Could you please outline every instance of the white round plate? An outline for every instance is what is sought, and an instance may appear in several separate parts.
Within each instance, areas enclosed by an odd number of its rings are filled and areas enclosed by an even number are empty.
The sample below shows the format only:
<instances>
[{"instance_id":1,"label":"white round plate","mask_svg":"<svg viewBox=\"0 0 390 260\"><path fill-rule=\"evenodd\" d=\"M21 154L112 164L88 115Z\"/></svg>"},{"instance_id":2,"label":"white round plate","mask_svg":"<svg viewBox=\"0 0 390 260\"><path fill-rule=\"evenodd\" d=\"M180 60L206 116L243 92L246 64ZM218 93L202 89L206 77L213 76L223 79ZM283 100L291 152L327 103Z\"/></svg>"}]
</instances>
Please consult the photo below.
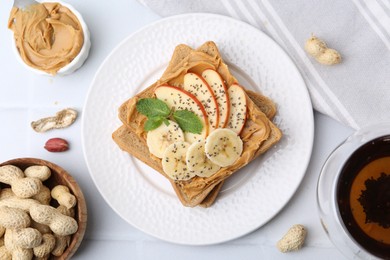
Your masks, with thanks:
<instances>
[{"instance_id":1,"label":"white round plate","mask_svg":"<svg viewBox=\"0 0 390 260\"><path fill-rule=\"evenodd\" d=\"M263 33L250 25L224 16L208 14L186 14L160 20L131 35L116 47L99 68L90 87L84 110L82 129L84 155L92 178L107 203L126 221L144 232L163 240L181 244L198 245L221 243L244 235L260 227L272 218L286 205L297 189L305 173L311 154L314 131L313 115L311 103L304 81L292 61L276 43ZM168 181L155 171L121 150L112 140L111 135L121 124L117 116L118 107L128 99L147 87L161 76L170 59L176 45L183 43L195 48L210 40L215 41L225 61L239 81L245 87L262 93L275 101L278 107L278 113L274 121L283 132L283 139L264 155L255 160L226 181L215 203L209 208L186 208L180 203Z\"/></svg>"}]
</instances>

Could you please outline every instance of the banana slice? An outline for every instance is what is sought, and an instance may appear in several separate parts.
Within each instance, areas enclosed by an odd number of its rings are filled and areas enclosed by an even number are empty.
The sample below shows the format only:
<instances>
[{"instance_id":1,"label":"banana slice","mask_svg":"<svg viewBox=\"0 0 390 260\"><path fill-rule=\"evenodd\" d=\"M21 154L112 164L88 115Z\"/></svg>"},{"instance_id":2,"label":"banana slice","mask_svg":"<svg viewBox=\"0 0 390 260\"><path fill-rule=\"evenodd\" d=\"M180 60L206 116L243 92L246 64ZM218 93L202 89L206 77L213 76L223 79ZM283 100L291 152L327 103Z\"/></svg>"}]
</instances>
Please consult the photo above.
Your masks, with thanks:
<instances>
[{"instance_id":1,"label":"banana slice","mask_svg":"<svg viewBox=\"0 0 390 260\"><path fill-rule=\"evenodd\" d=\"M232 130L225 128L220 128L213 131L207 138L205 144L205 152L207 157L214 163L222 167L226 167L232 165L240 156L243 150L243 143L240 137Z\"/></svg>"},{"instance_id":2,"label":"banana slice","mask_svg":"<svg viewBox=\"0 0 390 260\"><path fill-rule=\"evenodd\" d=\"M186 180L190 179L195 176L195 172L189 170L186 163L186 153L190 145L189 143L182 141L173 143L167 147L163 155L162 162L162 166L164 171L168 176L174 180Z\"/></svg>"},{"instance_id":3,"label":"banana slice","mask_svg":"<svg viewBox=\"0 0 390 260\"><path fill-rule=\"evenodd\" d=\"M194 171L197 176L202 177L209 177L218 171L221 167L217 165L212 162L208 158L205 153L205 143L204 139L199 141L191 144L187 151L186 156L186 161L188 168L192 171Z\"/></svg>"},{"instance_id":4,"label":"banana slice","mask_svg":"<svg viewBox=\"0 0 390 260\"><path fill-rule=\"evenodd\" d=\"M184 141L184 136L183 132L177 123L169 120L169 126L163 123L157 128L147 133L147 145L149 149L149 152L159 158L162 158L164 152L169 145L175 142Z\"/></svg>"}]
</instances>

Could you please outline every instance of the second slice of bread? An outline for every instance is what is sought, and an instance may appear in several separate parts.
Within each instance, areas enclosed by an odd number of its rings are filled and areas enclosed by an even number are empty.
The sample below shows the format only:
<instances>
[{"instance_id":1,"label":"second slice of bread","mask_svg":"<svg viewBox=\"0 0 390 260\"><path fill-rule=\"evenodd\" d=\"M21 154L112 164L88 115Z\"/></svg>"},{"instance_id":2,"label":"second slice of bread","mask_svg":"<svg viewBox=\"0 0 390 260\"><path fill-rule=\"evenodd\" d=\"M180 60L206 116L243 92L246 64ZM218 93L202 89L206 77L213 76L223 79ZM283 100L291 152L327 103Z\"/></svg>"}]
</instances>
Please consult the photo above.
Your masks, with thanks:
<instances>
[{"instance_id":1,"label":"second slice of bread","mask_svg":"<svg viewBox=\"0 0 390 260\"><path fill-rule=\"evenodd\" d=\"M119 117L124 124L113 133L113 138L120 148L128 152L153 168L159 172L170 181L178 197L183 205L191 207L199 205L208 206L212 204L217 196L224 180L243 167L259 155L266 151L282 137L281 131L269 119L275 115L276 109L272 101L265 97L252 91L246 90L247 96L248 117L246 125L241 135L244 142L244 151L241 158L234 164L218 172L212 176L207 178L195 177L188 181L175 181L166 176L161 165L161 160L151 155L146 144L146 133L143 129L143 125L146 119L143 115L139 114L135 108L135 104L140 98L153 97L155 87L164 84L179 86L184 74L189 71L199 73L206 68L212 68L218 71L228 86L237 82L222 59L217 47L214 42L207 42L196 50L184 45L177 46L170 62L162 77L155 83L134 97L123 103L119 110ZM188 66L195 63L197 66Z\"/></svg>"}]
</instances>

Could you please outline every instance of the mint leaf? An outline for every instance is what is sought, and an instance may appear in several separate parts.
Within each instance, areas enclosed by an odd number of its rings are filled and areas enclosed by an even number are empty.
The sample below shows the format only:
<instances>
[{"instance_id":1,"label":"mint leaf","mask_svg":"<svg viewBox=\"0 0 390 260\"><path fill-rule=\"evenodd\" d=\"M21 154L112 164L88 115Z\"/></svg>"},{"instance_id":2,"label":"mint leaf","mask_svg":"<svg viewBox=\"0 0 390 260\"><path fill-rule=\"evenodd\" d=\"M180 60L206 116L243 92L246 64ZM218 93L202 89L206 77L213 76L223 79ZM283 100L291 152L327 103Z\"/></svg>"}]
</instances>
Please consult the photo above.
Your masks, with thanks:
<instances>
[{"instance_id":1,"label":"mint leaf","mask_svg":"<svg viewBox=\"0 0 390 260\"><path fill-rule=\"evenodd\" d=\"M173 113L173 117L183 131L198 134L200 134L202 130L203 126L201 121L198 116L194 113L190 111L186 110L178 110Z\"/></svg>"},{"instance_id":2,"label":"mint leaf","mask_svg":"<svg viewBox=\"0 0 390 260\"><path fill-rule=\"evenodd\" d=\"M163 117L163 121L167 127L168 126L169 126L170 123L168 119L164 118Z\"/></svg>"},{"instance_id":3,"label":"mint leaf","mask_svg":"<svg viewBox=\"0 0 390 260\"><path fill-rule=\"evenodd\" d=\"M144 125L144 129L145 131L149 131L153 130L157 128L161 125L165 118L161 117L149 117L147 121L146 121Z\"/></svg>"},{"instance_id":4,"label":"mint leaf","mask_svg":"<svg viewBox=\"0 0 390 260\"><path fill-rule=\"evenodd\" d=\"M170 113L170 110L167 104L161 100L154 98L144 98L137 101L136 108L138 112L148 117L148 118L153 117L168 117Z\"/></svg>"},{"instance_id":5,"label":"mint leaf","mask_svg":"<svg viewBox=\"0 0 390 260\"><path fill-rule=\"evenodd\" d=\"M186 110L178 110L172 113L171 115L171 111L166 103L161 100L154 98L144 98L137 101L136 108L138 112L146 116L147 120L144 125L144 130L149 131L153 130L157 128L163 123L168 126L170 121L168 119L172 116L175 121L179 124L180 127L183 131L197 134L201 133L203 126L202 122L196 114L190 111Z\"/></svg>"}]
</instances>

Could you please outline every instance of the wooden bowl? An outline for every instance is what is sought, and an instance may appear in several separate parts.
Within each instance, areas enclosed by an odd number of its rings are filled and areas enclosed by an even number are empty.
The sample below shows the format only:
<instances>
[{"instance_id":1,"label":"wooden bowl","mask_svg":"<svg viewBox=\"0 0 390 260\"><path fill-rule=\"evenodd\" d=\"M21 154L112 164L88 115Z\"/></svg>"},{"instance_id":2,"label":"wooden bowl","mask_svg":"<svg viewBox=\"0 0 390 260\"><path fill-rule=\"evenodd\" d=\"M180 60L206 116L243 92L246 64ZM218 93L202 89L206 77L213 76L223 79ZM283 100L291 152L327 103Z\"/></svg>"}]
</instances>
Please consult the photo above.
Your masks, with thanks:
<instances>
[{"instance_id":1,"label":"wooden bowl","mask_svg":"<svg viewBox=\"0 0 390 260\"><path fill-rule=\"evenodd\" d=\"M51 171L51 177L47 180L42 183L50 189L57 185L63 185L68 187L73 195L77 198L77 203L75 207L75 218L78 223L78 229L76 233L72 235L71 240L69 245L61 256L57 257L51 255L51 259L62 259L60 260L70 259L77 250L81 243L83 239L85 233L87 222L87 209L86 204L83 193L74 178L62 168L57 165L45 160L33 158L17 158L1 163L0 166L9 165L13 165L18 167L24 171L28 167L34 165L43 165L49 167ZM56 201L52 199L52 206L57 207Z\"/></svg>"}]
</instances>

